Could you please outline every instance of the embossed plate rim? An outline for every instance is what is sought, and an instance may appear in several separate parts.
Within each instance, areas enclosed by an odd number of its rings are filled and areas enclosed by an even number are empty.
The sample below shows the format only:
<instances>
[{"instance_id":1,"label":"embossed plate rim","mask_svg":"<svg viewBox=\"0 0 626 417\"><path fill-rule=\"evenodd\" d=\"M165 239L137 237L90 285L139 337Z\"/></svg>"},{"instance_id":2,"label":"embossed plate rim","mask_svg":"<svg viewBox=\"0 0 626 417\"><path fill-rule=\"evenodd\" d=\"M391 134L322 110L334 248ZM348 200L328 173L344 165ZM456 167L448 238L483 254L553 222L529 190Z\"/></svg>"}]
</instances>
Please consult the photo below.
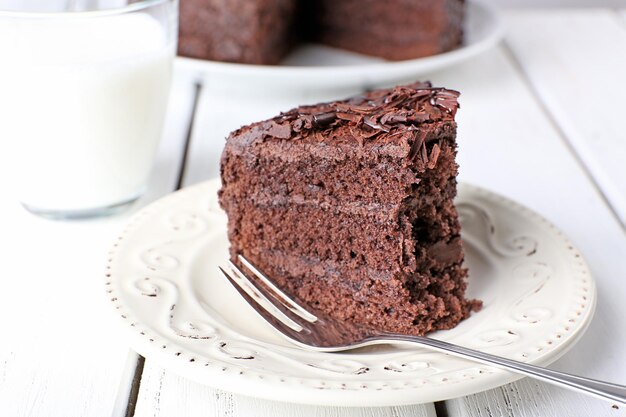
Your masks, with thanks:
<instances>
[{"instance_id":1,"label":"embossed plate rim","mask_svg":"<svg viewBox=\"0 0 626 417\"><path fill-rule=\"evenodd\" d=\"M142 355L171 371L207 385L239 393L268 399L310 404L352 406L376 406L410 404L436 401L486 390L519 379L517 375L485 366L468 363L457 370L448 370L430 375L412 376L410 372L389 372L379 379L382 364L398 363L394 358L424 357L433 359L403 362L399 366L442 362L446 365L458 360L441 354L417 350L411 351L368 353L363 356L307 352L250 339L241 333L213 339L213 347L222 350L217 341L224 340L224 347L235 350L251 346L262 352L298 359L300 354L313 362L312 366L319 364L340 367L340 372L330 369L293 369L288 366L280 370L262 368L268 364L272 365L272 358L251 358L244 352L239 354L228 351L211 352L200 337L190 338L188 334L203 335L193 324L177 337L162 336L173 329L163 327L163 317L140 319L142 309L168 294L146 276L146 281L130 280L138 275L128 260L139 254L136 242L127 245L128 240L145 238L145 229L158 229L158 216L171 209L184 216L171 220L174 228L187 227L197 241L207 234L193 222L204 219L198 208L208 202L207 218L213 216L214 226L225 218L218 211L214 195L219 185L219 180L212 180L176 192L148 206L133 217L110 251L106 271L106 293L132 347ZM475 186L460 183L461 207L465 200L483 198L502 210L509 210L531 222L562 244L559 249L570 262L576 262L577 275L571 285L585 283L580 301L582 305L566 324L567 331L561 331L561 323L549 340L544 340L537 353L526 360L533 363L548 364L564 354L584 332L592 317L596 299L595 283L582 257L565 235L536 213L506 198ZM518 245L504 250L534 251L518 241ZM186 281L176 281L176 291L188 291ZM141 294L139 298L128 297L133 291ZM192 294L185 302L191 304L195 301ZM158 261L167 267L168 259ZM170 259L170 268L178 268ZM294 371L299 375L284 376ZM228 353L228 360L219 358ZM368 375L368 365L374 367ZM221 330L233 332L226 327Z\"/></svg>"}]
</instances>

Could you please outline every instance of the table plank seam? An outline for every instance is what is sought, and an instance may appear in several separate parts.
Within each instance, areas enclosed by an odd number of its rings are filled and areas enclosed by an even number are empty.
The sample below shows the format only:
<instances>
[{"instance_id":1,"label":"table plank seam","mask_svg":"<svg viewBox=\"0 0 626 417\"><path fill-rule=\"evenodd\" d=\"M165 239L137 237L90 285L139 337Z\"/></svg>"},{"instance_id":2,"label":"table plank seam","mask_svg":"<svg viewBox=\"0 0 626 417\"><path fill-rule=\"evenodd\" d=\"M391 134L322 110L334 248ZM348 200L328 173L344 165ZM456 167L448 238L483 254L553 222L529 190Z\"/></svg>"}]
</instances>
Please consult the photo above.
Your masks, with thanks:
<instances>
[{"instance_id":1,"label":"table plank seam","mask_svg":"<svg viewBox=\"0 0 626 417\"><path fill-rule=\"evenodd\" d=\"M434 405L435 415L438 417L449 417L449 414L447 405L445 401L438 401L433 403Z\"/></svg>"},{"instance_id":2,"label":"table plank seam","mask_svg":"<svg viewBox=\"0 0 626 417\"><path fill-rule=\"evenodd\" d=\"M145 359L142 355L138 355L132 380L130 390L128 397L128 401L124 417L130 417L134 416L141 382L141 377L143 373L145 363Z\"/></svg>"},{"instance_id":3,"label":"table plank seam","mask_svg":"<svg viewBox=\"0 0 626 417\"><path fill-rule=\"evenodd\" d=\"M191 111L191 116L186 134L186 139L184 145L178 179L174 190L178 190L182 188L185 182L185 176L190 147L199 103L199 99L201 95L202 85L200 81L195 81L194 84L193 103Z\"/></svg>"},{"instance_id":4,"label":"table plank seam","mask_svg":"<svg viewBox=\"0 0 626 417\"><path fill-rule=\"evenodd\" d=\"M191 114L187 127L179 171L178 171L176 184L173 191L179 190L183 187L186 167L186 163L188 156L193 129L198 107L199 99L202 87L201 83L196 81L194 84L193 101L191 109ZM145 366L145 358L141 355L137 355L137 360L131 385L126 409L124 417L133 417L135 414L136 407L140 390L141 382Z\"/></svg>"},{"instance_id":5,"label":"table plank seam","mask_svg":"<svg viewBox=\"0 0 626 417\"><path fill-rule=\"evenodd\" d=\"M584 159L573 145L558 120L554 117L553 113L541 97L512 48L505 39L502 43L502 48L505 55L509 58L512 65L522 81L527 87L531 95L537 104L543 111L548 121L558 134L558 136L581 169L581 170L608 209L614 219L621 228L622 232L626 235L626 224L622 219L616 207L614 206L601 185L596 178Z\"/></svg>"}]
</instances>

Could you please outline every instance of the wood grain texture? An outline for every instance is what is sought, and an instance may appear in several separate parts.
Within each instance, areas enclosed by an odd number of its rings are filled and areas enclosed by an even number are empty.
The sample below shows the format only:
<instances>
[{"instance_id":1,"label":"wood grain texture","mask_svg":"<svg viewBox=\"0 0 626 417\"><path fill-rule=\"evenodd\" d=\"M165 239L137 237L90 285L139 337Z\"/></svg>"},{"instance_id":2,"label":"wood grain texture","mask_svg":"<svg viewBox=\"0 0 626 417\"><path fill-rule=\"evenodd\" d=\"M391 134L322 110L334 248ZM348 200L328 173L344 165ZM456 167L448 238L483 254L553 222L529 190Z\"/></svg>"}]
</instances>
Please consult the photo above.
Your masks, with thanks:
<instances>
[{"instance_id":1,"label":"wood grain texture","mask_svg":"<svg viewBox=\"0 0 626 417\"><path fill-rule=\"evenodd\" d=\"M623 78L626 73L626 29L624 22L616 12L604 9L559 11L529 11L506 14L506 26L508 30L506 41L533 89L581 160L596 181L620 218L622 223L626 226L626 166L623 159L626 154L626 132L624 128L624 98L626 94L626 83Z\"/></svg>"},{"instance_id":2,"label":"wood grain texture","mask_svg":"<svg viewBox=\"0 0 626 417\"><path fill-rule=\"evenodd\" d=\"M509 384L493 390L447 402L447 417L484 416L530 417L542 416L547 417L574 416L605 416L620 417L624 416L623 406L609 403L597 403L593 401L577 401L575 406L566 402L572 399L563 391L553 391L545 390L542 384L529 379L525 379L513 384Z\"/></svg>"},{"instance_id":3,"label":"wood grain texture","mask_svg":"<svg viewBox=\"0 0 626 417\"><path fill-rule=\"evenodd\" d=\"M161 417L178 415L189 417L219 417L223 416L236 417L395 417L436 417L433 404L418 406L354 408L322 407L292 404L272 401L267 401L214 389L195 383L166 371L151 361L147 361L141 388L139 400L135 416L140 417Z\"/></svg>"},{"instance_id":4,"label":"wood grain texture","mask_svg":"<svg viewBox=\"0 0 626 417\"><path fill-rule=\"evenodd\" d=\"M118 232L126 222L130 213L103 219L68 222L54 222L35 217L21 208L15 200L11 199L0 204L0 247L2 251L4 290L0 292L0 324L3 334L0 346L0 414L4 416L97 416L110 415L124 369L128 348L120 335L104 290L104 266L108 250ZM170 191L176 177L180 160L178 153L181 127L177 124L184 122L184 88L177 88L171 104L170 116L157 160L157 167L145 195L132 211Z\"/></svg>"},{"instance_id":5,"label":"wood grain texture","mask_svg":"<svg viewBox=\"0 0 626 417\"><path fill-rule=\"evenodd\" d=\"M621 320L626 314L624 277L626 273L626 234L571 151L567 137L562 136L540 97L534 95L527 80L512 60L507 48L503 47L494 53L486 54L470 63L431 76L437 83L460 89L463 109L458 114L460 151L461 179L473 182L511 197L544 215L572 238L587 260L598 284L599 295L596 316L585 336L575 347L553 366L557 369L597 378L625 383L626 361L623 352L626 347L626 330ZM605 402L536 382L524 380L489 392L446 402L450 416L529 416L533 415L614 416L617 411Z\"/></svg>"}]
</instances>

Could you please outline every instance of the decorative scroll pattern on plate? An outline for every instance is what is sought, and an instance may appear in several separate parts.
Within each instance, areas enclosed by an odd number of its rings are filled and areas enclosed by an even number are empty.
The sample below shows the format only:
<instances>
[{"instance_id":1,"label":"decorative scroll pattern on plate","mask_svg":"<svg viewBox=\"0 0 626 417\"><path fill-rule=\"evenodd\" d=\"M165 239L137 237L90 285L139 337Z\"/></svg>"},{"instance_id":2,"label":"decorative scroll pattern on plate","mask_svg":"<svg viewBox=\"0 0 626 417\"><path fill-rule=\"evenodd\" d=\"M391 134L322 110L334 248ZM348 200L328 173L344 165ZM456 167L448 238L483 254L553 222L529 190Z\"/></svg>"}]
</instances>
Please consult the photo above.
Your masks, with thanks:
<instances>
[{"instance_id":1,"label":"decorative scroll pattern on plate","mask_svg":"<svg viewBox=\"0 0 626 417\"><path fill-rule=\"evenodd\" d=\"M230 385L220 387L275 399L271 391L285 386L296 387L303 396L338 390L350 390L352 396L363 392L365 402L372 395L391 395L397 403L408 402L388 393L407 392L407 398L423 395L431 390L451 396L463 394L459 387L472 387L475 379L484 387L511 380L510 376L487 367L416 348L382 346L352 353L328 354L305 351L285 343L277 343L275 335L256 333L258 321L246 307L227 316L214 300L234 300L235 291L224 292L205 299L204 291L219 291L217 265L206 263L214 251L226 252L225 219L216 202L217 182L209 182L176 193L146 208L133 219L112 250L107 268L107 291L118 314L130 327L136 349L172 365L179 372L214 386L218 381L231 381ZM487 301L484 309L450 331L437 333L432 336L522 360L534 362L553 360L574 340L573 336L586 326L593 312L595 287L582 258L561 233L540 217L515 203L481 189L462 184L457 205L463 227L463 237L481 257L467 260L481 271L484 284L477 296ZM191 283L198 280L209 284L202 289ZM555 296L559 296L560 310L553 307ZM232 381L223 375L234 375Z\"/></svg>"}]
</instances>

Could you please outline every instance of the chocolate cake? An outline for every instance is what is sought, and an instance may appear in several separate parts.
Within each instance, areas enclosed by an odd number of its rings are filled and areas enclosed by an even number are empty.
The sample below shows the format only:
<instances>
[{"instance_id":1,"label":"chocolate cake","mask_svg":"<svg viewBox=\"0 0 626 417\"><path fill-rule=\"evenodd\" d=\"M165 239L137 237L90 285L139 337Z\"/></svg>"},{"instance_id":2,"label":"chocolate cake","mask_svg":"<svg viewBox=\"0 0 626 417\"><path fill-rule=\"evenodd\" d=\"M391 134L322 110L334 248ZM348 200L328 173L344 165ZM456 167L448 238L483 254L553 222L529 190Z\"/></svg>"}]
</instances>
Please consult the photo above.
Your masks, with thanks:
<instances>
[{"instance_id":1,"label":"chocolate cake","mask_svg":"<svg viewBox=\"0 0 626 417\"><path fill-rule=\"evenodd\" d=\"M317 40L328 45L364 54L377 56L392 60L400 60L433 55L450 50L459 45L462 39L462 23L464 11L464 0L454 0L318 0L316 9L318 25L315 35Z\"/></svg>"},{"instance_id":2,"label":"chocolate cake","mask_svg":"<svg viewBox=\"0 0 626 417\"><path fill-rule=\"evenodd\" d=\"M464 11L464 0L233 0L180 0L180 11L179 54L193 58L254 64L277 64L298 40L319 42L332 46L392 60L410 59L448 51L459 45L462 39L462 23Z\"/></svg>"},{"instance_id":3,"label":"chocolate cake","mask_svg":"<svg viewBox=\"0 0 626 417\"><path fill-rule=\"evenodd\" d=\"M203 59L253 64L275 64L285 55L295 40L294 29L297 0L180 0L179 54L184 56Z\"/></svg>"},{"instance_id":4,"label":"chocolate cake","mask_svg":"<svg viewBox=\"0 0 626 417\"><path fill-rule=\"evenodd\" d=\"M227 214L231 258L237 264L237 254L242 254L292 296L339 319L368 324L377 328L409 334L424 334L434 330L452 328L480 306L480 302L464 298L467 272L463 265L463 251L457 214L453 202L456 192L456 126L454 117L458 107L456 91L432 87L428 82L375 91L347 100L296 108L272 119L245 126L229 135L222 157L220 203Z\"/></svg>"}]
</instances>

